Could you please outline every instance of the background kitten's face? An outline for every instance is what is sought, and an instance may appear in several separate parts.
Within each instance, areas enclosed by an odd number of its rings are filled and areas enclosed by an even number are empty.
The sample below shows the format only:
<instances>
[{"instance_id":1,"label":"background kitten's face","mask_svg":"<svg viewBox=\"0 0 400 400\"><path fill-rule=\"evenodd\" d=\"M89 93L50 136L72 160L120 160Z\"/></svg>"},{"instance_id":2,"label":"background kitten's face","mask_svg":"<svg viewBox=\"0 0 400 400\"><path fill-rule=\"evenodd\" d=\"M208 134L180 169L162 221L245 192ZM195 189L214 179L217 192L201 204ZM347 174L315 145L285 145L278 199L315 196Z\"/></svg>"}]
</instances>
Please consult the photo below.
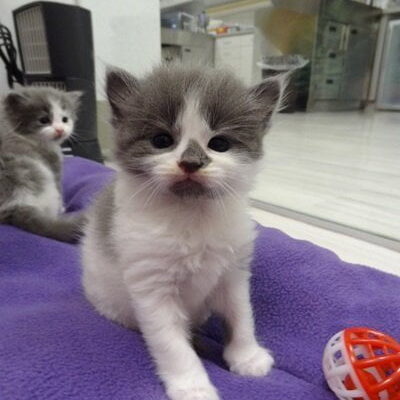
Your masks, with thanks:
<instances>
[{"instance_id":1,"label":"background kitten's face","mask_svg":"<svg viewBox=\"0 0 400 400\"><path fill-rule=\"evenodd\" d=\"M5 114L11 123L15 131L22 135L29 135L35 137L58 142L62 142L72 134L76 117L76 113L79 105L80 92L64 92L51 88L35 88L31 87L11 92L4 100L5 110Z\"/></svg>"},{"instance_id":2,"label":"background kitten's face","mask_svg":"<svg viewBox=\"0 0 400 400\"><path fill-rule=\"evenodd\" d=\"M180 197L201 196L216 197L220 195L242 193L248 190L254 174L256 161L262 156L262 138L271 115L280 97L281 87L279 79L266 81L256 87L247 89L230 74L214 70L186 69L177 66L170 68L164 66L157 69L149 76L140 81L123 71L111 71L107 78L107 92L113 113L112 121L116 131L116 155L123 169L147 181L150 189L158 193L171 192Z\"/></svg>"}]
</instances>

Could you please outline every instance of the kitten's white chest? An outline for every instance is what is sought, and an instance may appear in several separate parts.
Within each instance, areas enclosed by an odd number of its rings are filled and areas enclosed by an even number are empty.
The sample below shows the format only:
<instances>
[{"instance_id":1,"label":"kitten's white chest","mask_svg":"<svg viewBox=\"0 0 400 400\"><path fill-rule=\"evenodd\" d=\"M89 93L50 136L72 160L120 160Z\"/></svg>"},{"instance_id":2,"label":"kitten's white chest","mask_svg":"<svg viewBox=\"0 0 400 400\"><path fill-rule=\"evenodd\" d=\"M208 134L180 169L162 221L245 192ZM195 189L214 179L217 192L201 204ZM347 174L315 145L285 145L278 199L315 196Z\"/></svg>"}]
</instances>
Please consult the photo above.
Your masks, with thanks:
<instances>
[{"instance_id":1,"label":"kitten's white chest","mask_svg":"<svg viewBox=\"0 0 400 400\"><path fill-rule=\"evenodd\" d=\"M197 320L203 314L203 310L207 308L207 298L216 287L222 275L228 270L238 265L244 243L253 241L251 232L243 232L247 228L242 226L241 232L227 232L215 222L214 229L205 230L198 225L184 231L178 229L174 231L168 229L164 230L154 221L146 229L135 227L129 228L125 216L125 228L118 235L119 251L122 255L121 264L129 277L130 289L142 290L147 287L149 292L154 291L164 291L168 294L178 295L181 299L182 306L192 319ZM117 222L116 226L122 227L122 219Z\"/></svg>"},{"instance_id":2,"label":"kitten's white chest","mask_svg":"<svg viewBox=\"0 0 400 400\"><path fill-rule=\"evenodd\" d=\"M39 194L25 193L20 197L21 203L37 208L43 213L50 217L56 217L62 210L62 200L61 195L58 189L55 177L51 170L45 165L39 162L35 162L35 166L40 172L43 182L43 189Z\"/></svg>"},{"instance_id":3,"label":"kitten's white chest","mask_svg":"<svg viewBox=\"0 0 400 400\"><path fill-rule=\"evenodd\" d=\"M188 313L194 319L202 318L204 313L203 310L207 307L206 300L210 294L215 288L224 272L235 265L233 254L226 249L209 248L199 257L188 258L181 266L186 270L186 274L184 278L180 283L179 288L180 295Z\"/></svg>"}]
</instances>

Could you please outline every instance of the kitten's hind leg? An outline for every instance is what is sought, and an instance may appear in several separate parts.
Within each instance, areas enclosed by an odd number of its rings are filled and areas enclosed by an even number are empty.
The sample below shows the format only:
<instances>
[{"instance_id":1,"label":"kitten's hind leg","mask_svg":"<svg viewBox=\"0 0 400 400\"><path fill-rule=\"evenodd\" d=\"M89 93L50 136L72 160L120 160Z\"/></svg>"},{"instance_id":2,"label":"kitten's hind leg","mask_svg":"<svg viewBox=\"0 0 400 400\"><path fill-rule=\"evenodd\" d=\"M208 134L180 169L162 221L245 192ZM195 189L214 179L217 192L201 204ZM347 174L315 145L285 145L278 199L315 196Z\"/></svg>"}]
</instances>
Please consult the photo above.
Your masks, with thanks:
<instances>
[{"instance_id":1,"label":"kitten's hind leg","mask_svg":"<svg viewBox=\"0 0 400 400\"><path fill-rule=\"evenodd\" d=\"M64 214L54 218L49 217L33 207L29 206L15 206L0 211L0 223L9 224L35 234L64 242L72 243L77 241L81 235L86 220L86 216L84 212L73 213L69 214Z\"/></svg>"}]
</instances>

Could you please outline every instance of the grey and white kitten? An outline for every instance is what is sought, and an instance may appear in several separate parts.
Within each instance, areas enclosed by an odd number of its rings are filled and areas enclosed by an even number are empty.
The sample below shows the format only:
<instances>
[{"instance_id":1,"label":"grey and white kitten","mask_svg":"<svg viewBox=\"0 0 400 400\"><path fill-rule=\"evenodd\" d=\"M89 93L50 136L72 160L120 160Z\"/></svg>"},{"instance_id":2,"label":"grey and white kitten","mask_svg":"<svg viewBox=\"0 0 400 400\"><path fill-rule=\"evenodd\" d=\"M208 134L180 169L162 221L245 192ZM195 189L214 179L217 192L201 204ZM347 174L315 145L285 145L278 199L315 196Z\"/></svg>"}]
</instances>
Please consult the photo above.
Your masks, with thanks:
<instances>
[{"instance_id":1,"label":"grey and white kitten","mask_svg":"<svg viewBox=\"0 0 400 400\"><path fill-rule=\"evenodd\" d=\"M69 242L75 241L82 227L83 215L79 214L71 215L61 215L64 209L63 205L60 185L61 165L62 160L61 143L72 134L79 103L80 92L64 92L51 88L35 88L31 87L12 91L3 99L0 120L0 223L10 224L33 233L62 241Z\"/></svg>"},{"instance_id":2,"label":"grey and white kitten","mask_svg":"<svg viewBox=\"0 0 400 400\"><path fill-rule=\"evenodd\" d=\"M92 210L83 242L83 284L87 297L101 314L129 328L140 329L171 400L214 400L219 398L191 344L191 330L205 321L211 313L217 313L225 319L230 332L223 356L232 372L243 375L262 376L268 373L273 364L273 357L257 342L249 292L250 265L256 233L252 222L246 211L247 197L262 154L262 138L281 96L281 79L269 79L249 89L228 73L207 69L187 69L177 66L169 67L161 66L143 79L138 79L124 71L116 70L109 72L107 78L107 92L112 111L112 122L115 133L116 157L121 168L114 182L100 196Z\"/></svg>"}]
</instances>

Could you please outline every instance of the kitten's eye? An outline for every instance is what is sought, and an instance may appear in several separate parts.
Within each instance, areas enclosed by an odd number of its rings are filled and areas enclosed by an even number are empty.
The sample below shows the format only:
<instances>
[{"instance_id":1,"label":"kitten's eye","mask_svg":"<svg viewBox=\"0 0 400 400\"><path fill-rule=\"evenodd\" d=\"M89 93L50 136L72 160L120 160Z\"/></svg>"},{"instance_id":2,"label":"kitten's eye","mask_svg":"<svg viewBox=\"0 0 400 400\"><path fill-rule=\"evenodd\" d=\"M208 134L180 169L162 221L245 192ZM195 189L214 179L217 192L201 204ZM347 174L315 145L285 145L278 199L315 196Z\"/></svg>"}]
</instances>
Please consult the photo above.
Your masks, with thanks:
<instances>
[{"instance_id":1,"label":"kitten's eye","mask_svg":"<svg viewBox=\"0 0 400 400\"><path fill-rule=\"evenodd\" d=\"M169 147L174 143L172 136L166 133L161 133L163 134L158 134L152 137L151 142L154 147L158 149L168 148Z\"/></svg>"},{"instance_id":2,"label":"kitten's eye","mask_svg":"<svg viewBox=\"0 0 400 400\"><path fill-rule=\"evenodd\" d=\"M46 124L50 123L50 118L46 116L39 118L39 122L42 124Z\"/></svg>"},{"instance_id":3,"label":"kitten's eye","mask_svg":"<svg viewBox=\"0 0 400 400\"><path fill-rule=\"evenodd\" d=\"M208 146L211 149L218 152L226 152L231 146L229 142L225 137L221 136L217 136L215 137L214 137L209 141Z\"/></svg>"},{"instance_id":4,"label":"kitten's eye","mask_svg":"<svg viewBox=\"0 0 400 400\"><path fill-rule=\"evenodd\" d=\"M65 117L62 118L62 122L65 123L69 122L68 121L68 117L63 116Z\"/></svg>"}]
</instances>

